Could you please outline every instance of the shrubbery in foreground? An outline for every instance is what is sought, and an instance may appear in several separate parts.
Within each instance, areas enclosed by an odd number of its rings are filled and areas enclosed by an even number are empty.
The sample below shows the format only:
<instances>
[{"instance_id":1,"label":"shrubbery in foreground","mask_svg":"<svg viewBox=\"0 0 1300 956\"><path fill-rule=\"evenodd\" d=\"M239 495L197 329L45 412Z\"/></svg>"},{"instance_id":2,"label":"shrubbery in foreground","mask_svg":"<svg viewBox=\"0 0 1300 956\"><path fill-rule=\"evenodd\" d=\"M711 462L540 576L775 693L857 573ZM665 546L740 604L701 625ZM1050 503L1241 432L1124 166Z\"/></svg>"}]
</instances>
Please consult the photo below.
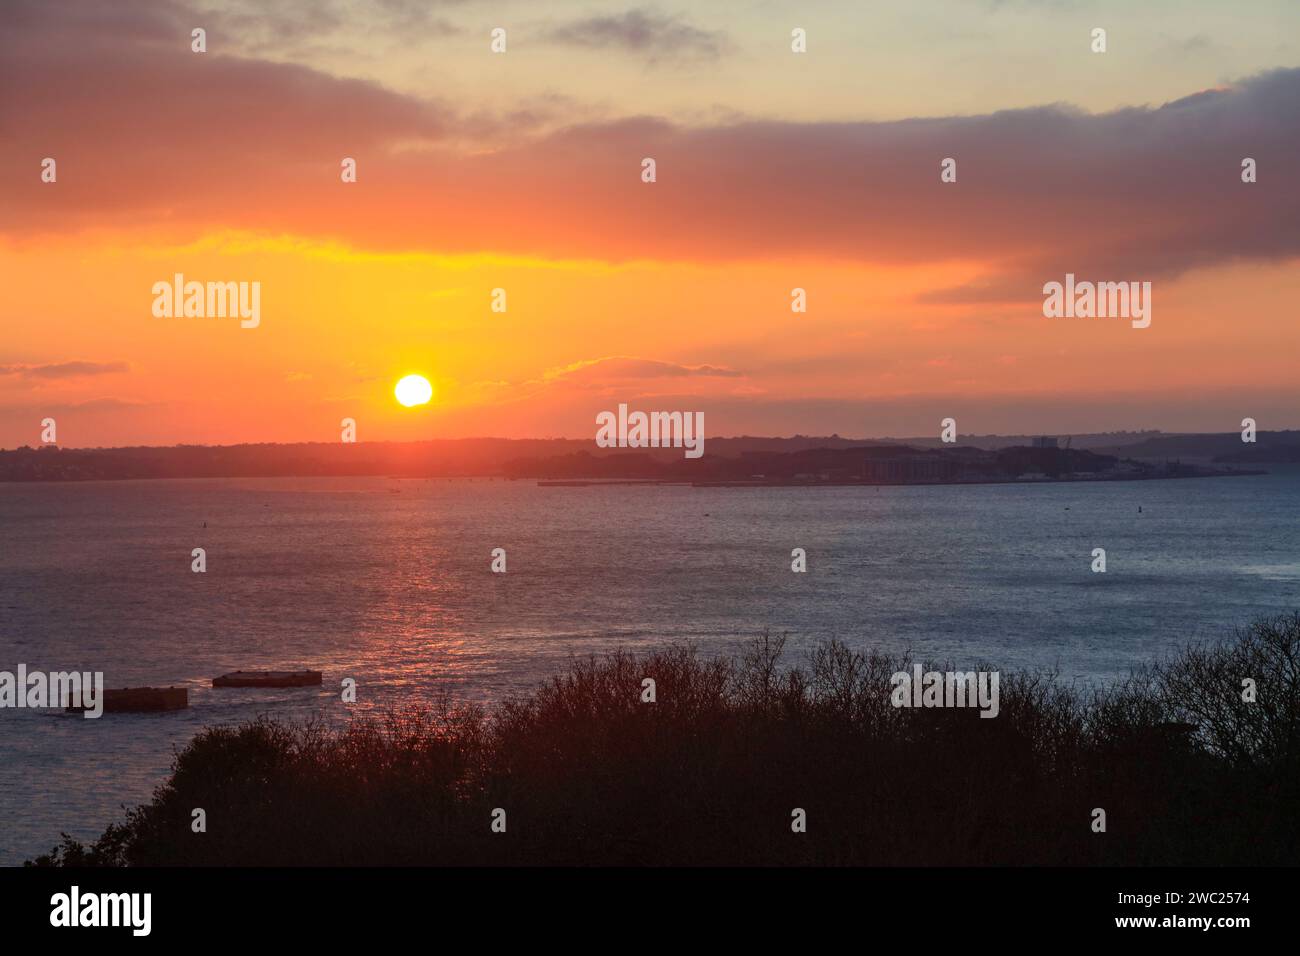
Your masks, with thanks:
<instances>
[{"instance_id":1,"label":"shrubbery in foreground","mask_svg":"<svg viewBox=\"0 0 1300 956\"><path fill-rule=\"evenodd\" d=\"M736 661L702 659L693 649L675 646L640 658L623 652L579 662L530 696L506 702L491 712L447 706L356 720L345 732L261 720L203 731L178 756L169 782L89 847L68 838L37 865L820 864L886 865L1089 864L1296 864L1300 852L1300 615L1258 621L1220 645L1194 647L1103 690L1066 688L1050 673L1002 673L1000 716L981 720L975 710L894 708L889 677L912 662L852 652L838 642L817 648L803 667L781 667L782 639L759 639ZM656 679L657 702L641 703L642 678ZM191 833L191 811L206 810L207 833ZM792 809L806 810L807 833L791 832ZM506 833L490 831L493 808L506 809ZM1093 808L1106 810L1106 833L1092 832ZM1241 698L1245 677L1258 685L1254 704Z\"/></svg>"}]
</instances>

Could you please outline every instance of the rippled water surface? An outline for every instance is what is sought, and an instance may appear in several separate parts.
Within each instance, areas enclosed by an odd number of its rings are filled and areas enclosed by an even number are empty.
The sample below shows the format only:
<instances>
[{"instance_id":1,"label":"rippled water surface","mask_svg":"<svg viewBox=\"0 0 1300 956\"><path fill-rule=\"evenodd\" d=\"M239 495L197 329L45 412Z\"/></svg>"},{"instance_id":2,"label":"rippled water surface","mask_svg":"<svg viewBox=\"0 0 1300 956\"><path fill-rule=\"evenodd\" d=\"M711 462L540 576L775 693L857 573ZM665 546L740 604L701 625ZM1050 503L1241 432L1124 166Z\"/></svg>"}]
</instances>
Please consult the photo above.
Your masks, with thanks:
<instances>
[{"instance_id":1,"label":"rippled water surface","mask_svg":"<svg viewBox=\"0 0 1300 956\"><path fill-rule=\"evenodd\" d=\"M684 640L721 654L764 629L788 634L791 659L799 661L809 644L835 636L851 644L1004 668L1057 666L1065 679L1105 680L1188 641L1216 637L1255 615L1300 607L1300 471L1280 470L1267 476L1130 483L813 489L694 489L680 486L545 488L526 482L363 479L202 480L0 485L0 670L103 670L108 686L186 684L191 707L182 713L81 718L54 711L0 710L0 863L14 864L55 844L60 831L91 838L164 779L173 754L200 726L266 713L343 715L339 681L353 677L363 706L421 700L443 692L483 702L530 688L576 655ZM210 678L231 669L309 667L325 671L325 687L275 691L212 690ZM809 573L790 572L793 547L807 549ZM489 573L490 553L506 548L508 573ZM189 570L194 547L207 549L207 574ZM1091 551L1106 548L1107 574L1091 573Z\"/></svg>"}]
</instances>

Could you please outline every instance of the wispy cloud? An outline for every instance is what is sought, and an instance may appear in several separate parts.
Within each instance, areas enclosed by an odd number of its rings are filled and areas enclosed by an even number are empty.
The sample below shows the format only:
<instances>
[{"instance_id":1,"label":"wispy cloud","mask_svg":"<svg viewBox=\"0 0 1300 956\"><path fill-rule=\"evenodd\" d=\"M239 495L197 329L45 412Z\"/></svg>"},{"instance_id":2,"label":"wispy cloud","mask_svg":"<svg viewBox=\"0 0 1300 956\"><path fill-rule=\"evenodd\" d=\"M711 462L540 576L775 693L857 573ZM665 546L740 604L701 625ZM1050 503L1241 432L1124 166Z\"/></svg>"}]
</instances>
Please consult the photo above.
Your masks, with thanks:
<instances>
[{"instance_id":1,"label":"wispy cloud","mask_svg":"<svg viewBox=\"0 0 1300 956\"><path fill-rule=\"evenodd\" d=\"M572 381L604 382L613 379L642 379L672 377L738 377L743 374L733 369L705 364L693 366L658 360L625 356L610 356L601 358L581 360L562 367L546 370L542 379L549 381L565 380Z\"/></svg>"},{"instance_id":2,"label":"wispy cloud","mask_svg":"<svg viewBox=\"0 0 1300 956\"><path fill-rule=\"evenodd\" d=\"M127 362L113 362L103 363L77 360L58 363L38 365L28 364L8 364L0 365L0 376L14 376L30 379L42 379L57 380L128 372L131 368Z\"/></svg>"},{"instance_id":3,"label":"wispy cloud","mask_svg":"<svg viewBox=\"0 0 1300 956\"><path fill-rule=\"evenodd\" d=\"M745 388L746 373L729 367L709 364L691 365L662 360L629 356L607 356L577 361L545 370L538 378L514 381L502 380L472 382L471 390L477 400L500 404L535 401L543 393L552 401L563 401L563 395L585 403L594 392L623 393L644 398L665 392L701 395L719 393L736 394L739 388Z\"/></svg>"},{"instance_id":4,"label":"wispy cloud","mask_svg":"<svg viewBox=\"0 0 1300 956\"><path fill-rule=\"evenodd\" d=\"M550 41L570 46L601 50L617 50L645 56L651 64L669 61L702 60L718 59L730 46L727 36L720 32L700 29L679 16L646 9L634 9L618 14L592 16L552 26L543 33Z\"/></svg>"}]
</instances>

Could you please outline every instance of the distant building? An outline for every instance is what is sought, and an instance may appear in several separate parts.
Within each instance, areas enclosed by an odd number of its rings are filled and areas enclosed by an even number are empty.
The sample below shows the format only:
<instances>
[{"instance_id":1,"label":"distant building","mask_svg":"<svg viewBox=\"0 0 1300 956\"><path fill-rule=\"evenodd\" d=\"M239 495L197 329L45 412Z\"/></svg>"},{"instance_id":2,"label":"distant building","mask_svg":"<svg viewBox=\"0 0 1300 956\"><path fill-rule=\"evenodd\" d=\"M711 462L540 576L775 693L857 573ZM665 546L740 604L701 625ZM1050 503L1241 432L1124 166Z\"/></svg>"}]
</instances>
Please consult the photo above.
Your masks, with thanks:
<instances>
[{"instance_id":1,"label":"distant building","mask_svg":"<svg viewBox=\"0 0 1300 956\"><path fill-rule=\"evenodd\" d=\"M1058 438L1054 436L1043 436L1032 439L1032 447L1040 449L1055 449L1059 447L1058 442Z\"/></svg>"}]
</instances>

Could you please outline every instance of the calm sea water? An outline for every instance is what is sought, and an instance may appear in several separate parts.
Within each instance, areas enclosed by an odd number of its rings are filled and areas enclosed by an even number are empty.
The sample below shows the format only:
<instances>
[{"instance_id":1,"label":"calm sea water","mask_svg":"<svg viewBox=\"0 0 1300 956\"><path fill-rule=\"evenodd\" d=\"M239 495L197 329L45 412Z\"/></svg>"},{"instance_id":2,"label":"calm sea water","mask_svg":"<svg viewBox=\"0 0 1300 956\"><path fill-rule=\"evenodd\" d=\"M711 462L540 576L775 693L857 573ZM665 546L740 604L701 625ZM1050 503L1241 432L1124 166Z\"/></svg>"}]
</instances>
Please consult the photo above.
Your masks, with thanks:
<instances>
[{"instance_id":1,"label":"calm sea water","mask_svg":"<svg viewBox=\"0 0 1300 956\"><path fill-rule=\"evenodd\" d=\"M164 780L173 755L201 726L256 716L342 715L340 680L353 677L363 706L416 701L442 693L483 702L532 687L577 655L691 640L707 653L726 653L764 630L788 634L791 660L825 638L971 665L983 661L1002 668L1054 666L1068 679L1105 680L1190 641L1217 637L1260 613L1300 608L1300 470L1279 470L1269 476L1099 484L809 489L694 489L683 486L544 488L525 482L358 479L201 480L66 484L0 484L0 670L100 670L109 686L186 684L192 706L182 713L82 718L52 711L0 710L0 863L13 864L52 847L61 831L92 838ZM325 671L325 687L276 691L212 690L210 677L232 669L309 667ZM490 552L507 549L508 574L489 573ZM789 571L794 546L808 550L808 574ZM1094 547L1107 549L1107 574L1090 573ZM207 574L190 572L194 547L207 550Z\"/></svg>"}]
</instances>

